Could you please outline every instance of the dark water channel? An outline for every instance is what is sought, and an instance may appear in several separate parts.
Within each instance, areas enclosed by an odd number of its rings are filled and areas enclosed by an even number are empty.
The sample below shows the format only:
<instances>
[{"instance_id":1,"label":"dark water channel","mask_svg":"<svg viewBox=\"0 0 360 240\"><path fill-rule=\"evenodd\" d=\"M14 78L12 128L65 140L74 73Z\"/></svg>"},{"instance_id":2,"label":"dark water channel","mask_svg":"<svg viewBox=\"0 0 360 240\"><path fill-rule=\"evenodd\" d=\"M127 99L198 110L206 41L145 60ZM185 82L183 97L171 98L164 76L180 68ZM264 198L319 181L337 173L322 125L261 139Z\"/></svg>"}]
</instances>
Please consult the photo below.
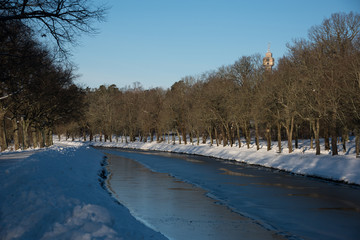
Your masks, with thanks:
<instances>
[{"instance_id":1,"label":"dark water channel","mask_svg":"<svg viewBox=\"0 0 360 240\"><path fill-rule=\"evenodd\" d=\"M328 239L359 239L360 233L360 187L289 174L269 169L204 157L165 153L102 149L108 156L111 175L108 181L108 186L116 198L131 211L134 216L152 228L162 233L170 239Z\"/></svg>"}]
</instances>

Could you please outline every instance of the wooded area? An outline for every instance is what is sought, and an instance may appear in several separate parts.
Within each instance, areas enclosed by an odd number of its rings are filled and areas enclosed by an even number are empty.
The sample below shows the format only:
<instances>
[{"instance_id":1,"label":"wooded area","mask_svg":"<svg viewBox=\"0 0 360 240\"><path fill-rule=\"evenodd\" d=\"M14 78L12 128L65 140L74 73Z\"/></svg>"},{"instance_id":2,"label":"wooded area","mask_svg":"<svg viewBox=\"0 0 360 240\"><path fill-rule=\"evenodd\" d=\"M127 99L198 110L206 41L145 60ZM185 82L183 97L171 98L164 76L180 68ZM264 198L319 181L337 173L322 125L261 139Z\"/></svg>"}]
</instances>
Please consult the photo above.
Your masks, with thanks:
<instances>
[{"instance_id":1,"label":"wooded area","mask_svg":"<svg viewBox=\"0 0 360 240\"><path fill-rule=\"evenodd\" d=\"M271 71L266 71L262 63L262 55L241 56L234 64L196 76L188 76L173 84L171 88L166 90L161 88L143 89L139 83L123 88L115 86L101 86L96 89L82 89L72 84L73 73L70 69L54 64L49 57L48 53L22 34L20 39L14 35L15 44L11 51L2 49L1 60L2 73L1 102L1 149L5 149L10 141L19 147L38 146L36 138L43 136L42 145L49 144L44 136L51 136L52 132L74 138L82 136L83 140L98 141L168 141L176 136L179 144L188 144L188 140L195 145L210 139L211 144L236 146L240 147L244 143L249 149L251 141L259 148L259 139L266 139L269 151L273 140L278 142L278 152L282 151L281 140L287 138L289 152L298 147L298 139L311 139L312 148L316 148L316 154L320 154L320 138L324 138L326 150L331 150L333 155L338 155L337 142L341 138L345 150L349 135L356 135L356 154L359 155L360 131L360 15L355 13L335 13L321 24L311 28L307 39L297 39L288 45L289 52L280 59L276 59L276 67ZM21 53L28 61L23 61L11 56ZM1 43L8 41L9 37L7 32L1 39ZM35 67L44 66L40 69Z\"/></svg>"},{"instance_id":2,"label":"wooded area","mask_svg":"<svg viewBox=\"0 0 360 240\"><path fill-rule=\"evenodd\" d=\"M91 26L92 20L101 20L106 10L101 7L90 7L90 1L76 0L56 0L52 1L40 0L6 0L0 2L0 144L1 152L13 145L14 151L20 148L39 147L52 145L52 133L55 126L79 119L85 110L84 99L84 90L75 85L73 81L75 77L72 65L67 59L69 55L68 46L76 43L76 36L82 33L91 33L95 30ZM49 44L49 40L53 41L53 45Z\"/></svg>"}]
</instances>

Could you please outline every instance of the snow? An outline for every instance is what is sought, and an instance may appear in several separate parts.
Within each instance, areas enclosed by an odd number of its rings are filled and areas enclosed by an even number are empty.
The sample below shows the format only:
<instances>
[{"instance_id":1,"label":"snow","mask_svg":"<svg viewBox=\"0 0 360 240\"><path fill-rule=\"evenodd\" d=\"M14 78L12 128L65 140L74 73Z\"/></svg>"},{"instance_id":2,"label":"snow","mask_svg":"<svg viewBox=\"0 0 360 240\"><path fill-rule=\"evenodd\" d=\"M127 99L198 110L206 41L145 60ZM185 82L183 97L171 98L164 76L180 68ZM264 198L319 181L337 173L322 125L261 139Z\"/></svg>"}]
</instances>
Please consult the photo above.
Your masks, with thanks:
<instances>
[{"instance_id":1,"label":"snow","mask_svg":"<svg viewBox=\"0 0 360 240\"><path fill-rule=\"evenodd\" d=\"M74 141L55 141L55 145L49 148L26 151L0 153L0 239L147 239L166 239L163 235L147 227L132 216L127 208L116 202L101 186L98 175L102 168L101 163L104 156L101 152L90 147L90 143ZM322 151L322 155L316 156L314 150L309 149L309 141L302 141L299 148L289 155L285 147L279 155L275 146L268 152L263 142L260 151L256 151L256 146L252 144L249 150L244 144L241 148L227 146L225 147L207 144L173 144L152 142L116 143L93 142L92 145L99 146L129 148L195 154L239 161L283 170L291 172L342 181L349 183L360 184L360 159L355 157L353 139L349 139L348 151L337 156L331 156L330 151Z\"/></svg>"},{"instance_id":2,"label":"snow","mask_svg":"<svg viewBox=\"0 0 360 240\"><path fill-rule=\"evenodd\" d=\"M98 174L101 169L102 153L80 142L59 142L50 148L41 150L10 153L1 153L0 158L0 179L1 183L0 190L0 239L127 239L166 239L159 233L155 232L136 220L125 207L117 203L99 184Z\"/></svg>"}]
</instances>

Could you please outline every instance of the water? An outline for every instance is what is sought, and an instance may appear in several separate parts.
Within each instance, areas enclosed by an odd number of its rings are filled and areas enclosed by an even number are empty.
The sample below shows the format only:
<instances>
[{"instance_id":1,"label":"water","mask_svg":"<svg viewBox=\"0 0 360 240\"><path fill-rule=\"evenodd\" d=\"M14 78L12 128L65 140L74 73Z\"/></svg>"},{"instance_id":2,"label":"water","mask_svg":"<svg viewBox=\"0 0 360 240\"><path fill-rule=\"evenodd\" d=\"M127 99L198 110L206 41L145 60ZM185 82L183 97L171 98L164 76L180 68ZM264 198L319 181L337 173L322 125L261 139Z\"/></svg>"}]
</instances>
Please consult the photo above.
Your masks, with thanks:
<instances>
[{"instance_id":1,"label":"water","mask_svg":"<svg viewBox=\"0 0 360 240\"><path fill-rule=\"evenodd\" d=\"M150 227L160 232L170 239L282 239L273 233L262 227L257 223L234 212L225 206L221 205L214 200L206 196L206 191L187 183L178 180L164 173L155 173L133 160L113 155L108 155L108 159L110 166L111 175L108 181L108 187L117 199L119 201L128 208L135 217Z\"/></svg>"},{"instance_id":2,"label":"water","mask_svg":"<svg viewBox=\"0 0 360 240\"><path fill-rule=\"evenodd\" d=\"M354 186L294 175L274 170L226 161L222 161L211 158L165 153L105 150L118 157L112 159L109 168L113 174L109 181L109 185L119 201L129 208L137 218L171 238L178 239L215 239L266 239L279 237L273 234L278 233L290 239L357 239L360 234L360 190L359 186ZM185 232L189 232L188 236L181 236Z\"/></svg>"}]
</instances>

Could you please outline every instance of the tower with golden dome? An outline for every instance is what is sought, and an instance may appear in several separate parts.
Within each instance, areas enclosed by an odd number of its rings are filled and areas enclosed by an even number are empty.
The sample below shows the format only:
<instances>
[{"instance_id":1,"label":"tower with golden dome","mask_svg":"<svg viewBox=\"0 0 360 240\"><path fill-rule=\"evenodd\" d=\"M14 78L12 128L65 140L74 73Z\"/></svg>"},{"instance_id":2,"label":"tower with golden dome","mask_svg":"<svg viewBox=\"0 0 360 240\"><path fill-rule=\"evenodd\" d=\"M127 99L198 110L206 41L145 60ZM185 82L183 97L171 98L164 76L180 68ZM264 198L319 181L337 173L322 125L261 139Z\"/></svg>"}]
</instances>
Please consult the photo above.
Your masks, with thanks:
<instances>
[{"instance_id":1,"label":"tower with golden dome","mask_svg":"<svg viewBox=\"0 0 360 240\"><path fill-rule=\"evenodd\" d=\"M272 71L272 67L274 66L274 61L275 63L273 56L272 58L272 53L270 51L270 43L268 46L268 51L266 53L264 58L263 59L263 64L265 68L265 70L270 71Z\"/></svg>"}]
</instances>

